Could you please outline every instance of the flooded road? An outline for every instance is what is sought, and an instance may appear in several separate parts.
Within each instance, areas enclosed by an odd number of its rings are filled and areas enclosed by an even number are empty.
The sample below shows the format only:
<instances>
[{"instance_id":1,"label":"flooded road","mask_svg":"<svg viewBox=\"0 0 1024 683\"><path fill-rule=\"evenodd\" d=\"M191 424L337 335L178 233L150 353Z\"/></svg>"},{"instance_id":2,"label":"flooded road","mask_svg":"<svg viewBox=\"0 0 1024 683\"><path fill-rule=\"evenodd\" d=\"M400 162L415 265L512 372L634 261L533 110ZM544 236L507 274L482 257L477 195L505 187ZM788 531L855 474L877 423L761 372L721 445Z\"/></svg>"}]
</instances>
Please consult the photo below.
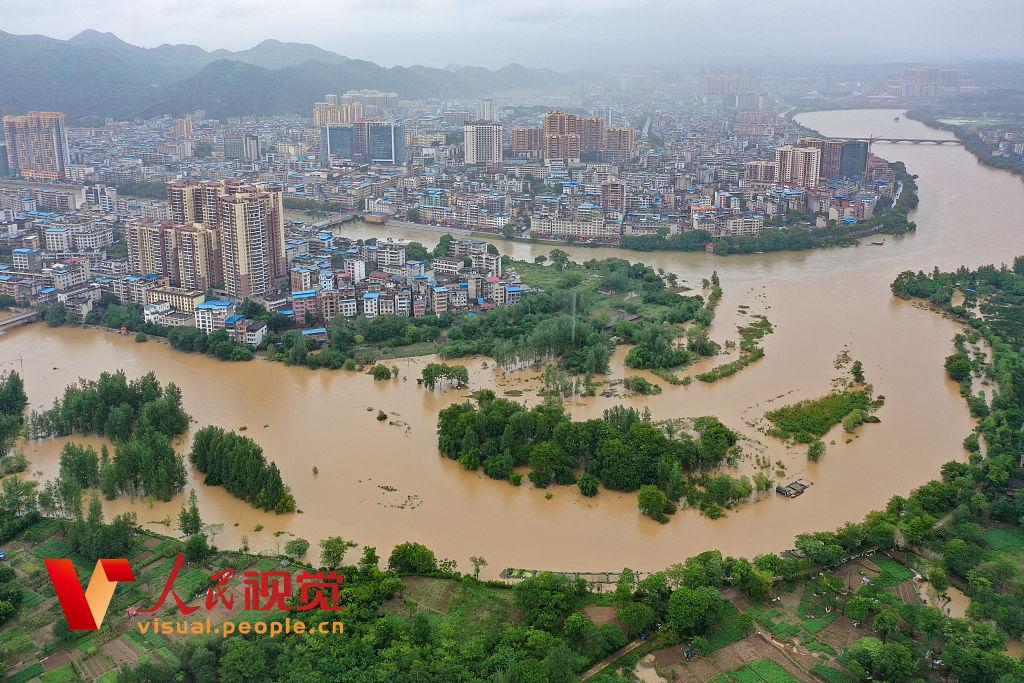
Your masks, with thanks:
<instances>
[{"instance_id":1,"label":"flooded road","mask_svg":"<svg viewBox=\"0 0 1024 683\"><path fill-rule=\"evenodd\" d=\"M655 419L713 414L764 446L766 456L787 463L787 479L807 477L815 486L794 501L773 495L714 521L684 510L665 526L639 515L635 495L604 491L591 500L578 495L576 487L551 487L552 500L526 483L520 489L464 470L436 453L436 412L469 392L427 392L414 382L427 358L396 360L403 379L376 383L366 374L308 370L260 361L234 364L178 352L156 341L142 343L105 331L29 325L0 336L2 368L23 369L31 407L49 404L72 380L123 367L131 377L153 369L161 380L180 384L186 408L198 423L245 430L279 466L303 513L285 516L266 515L191 476L206 521L226 524L215 543L275 551L293 534L316 542L332 534L376 547L385 558L394 544L414 539L467 568L470 555L486 557L489 577L508 566L560 570L655 570L709 548L746 556L789 548L797 532L836 528L935 476L942 462L964 456L960 444L972 424L956 386L945 378L941 360L953 350L954 323L891 296L888 285L900 271L998 263L1024 251L1024 186L1018 177L982 166L961 146L875 144L875 154L904 162L919 179L918 232L878 246L728 257L686 253L653 253L562 247L578 260L616 255L673 272L693 284L717 268L724 290L713 332L715 340L736 339L737 306L747 303L751 314L765 313L776 329L762 341L766 358L713 385L667 386L661 395L637 399L596 398L569 402L574 417L589 418L618 403L650 407ZM878 424L864 426L849 444L840 427L826 437L827 453L819 464L807 463L803 449L791 449L750 427L772 406L826 393L838 372L832 363L843 350L863 362L868 381L887 399ZM947 136L913 121L892 122L896 111L869 110L807 113L799 121L830 136L885 134L922 138ZM170 533L187 490L169 504L121 499L106 504L108 512L135 510L141 522ZM56 476L59 440L27 445L33 476L41 480ZM355 237L394 235L435 243L439 233L356 224L343 226L338 233ZM501 378L479 360L470 360L471 390L490 387L500 392L517 386L518 378ZM500 250L519 259L547 253L552 246L496 240ZM530 379L522 400L536 402L536 381ZM622 349L613 357L613 377L622 377ZM378 408L389 412L392 424L375 420ZM731 358L706 360L700 370ZM187 453L191 437L178 448Z\"/></svg>"}]
</instances>

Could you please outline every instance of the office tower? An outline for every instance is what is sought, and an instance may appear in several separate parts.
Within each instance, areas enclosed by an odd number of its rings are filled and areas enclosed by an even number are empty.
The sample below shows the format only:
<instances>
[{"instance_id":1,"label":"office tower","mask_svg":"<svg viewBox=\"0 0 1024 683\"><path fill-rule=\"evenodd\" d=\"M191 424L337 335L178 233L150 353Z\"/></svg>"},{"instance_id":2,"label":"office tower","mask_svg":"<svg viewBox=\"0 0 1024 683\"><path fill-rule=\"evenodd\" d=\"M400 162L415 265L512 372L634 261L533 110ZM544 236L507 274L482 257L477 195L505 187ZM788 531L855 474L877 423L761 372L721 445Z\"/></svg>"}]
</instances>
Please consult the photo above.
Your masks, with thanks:
<instances>
[{"instance_id":1,"label":"office tower","mask_svg":"<svg viewBox=\"0 0 1024 683\"><path fill-rule=\"evenodd\" d=\"M314 124L319 127L337 125L358 122L364 115L362 102L338 103L336 95L328 95L325 102L318 102L314 104L313 112Z\"/></svg>"},{"instance_id":2,"label":"office tower","mask_svg":"<svg viewBox=\"0 0 1024 683\"><path fill-rule=\"evenodd\" d=\"M500 108L498 100L494 98L488 98L481 101L478 110L478 115L480 120L497 122L500 121Z\"/></svg>"},{"instance_id":3,"label":"office tower","mask_svg":"<svg viewBox=\"0 0 1024 683\"><path fill-rule=\"evenodd\" d=\"M503 132L501 124L490 121L479 121L464 124L464 138L465 164L500 164L502 160Z\"/></svg>"},{"instance_id":4,"label":"office tower","mask_svg":"<svg viewBox=\"0 0 1024 683\"><path fill-rule=\"evenodd\" d=\"M193 122L191 116L186 115L182 118L176 119L174 124L175 128L175 137L182 139L190 139L193 134Z\"/></svg>"},{"instance_id":5,"label":"office tower","mask_svg":"<svg viewBox=\"0 0 1024 683\"><path fill-rule=\"evenodd\" d=\"M12 173L8 159L6 141L0 139L0 177L10 176Z\"/></svg>"},{"instance_id":6,"label":"office tower","mask_svg":"<svg viewBox=\"0 0 1024 683\"><path fill-rule=\"evenodd\" d=\"M821 162L819 172L819 179L824 180L838 177L840 172L843 141L813 137L802 137L794 143L796 147L813 147L819 150L821 154Z\"/></svg>"},{"instance_id":7,"label":"office tower","mask_svg":"<svg viewBox=\"0 0 1024 683\"><path fill-rule=\"evenodd\" d=\"M544 151L544 132L543 128L513 128L511 132L511 149L513 153L517 155L527 155L536 153L540 153Z\"/></svg>"},{"instance_id":8,"label":"office tower","mask_svg":"<svg viewBox=\"0 0 1024 683\"><path fill-rule=\"evenodd\" d=\"M321 126L320 131L320 148L319 159L324 166L329 166L332 160L352 160L356 158L355 149L355 139L354 130L355 126L348 124L346 125L337 125Z\"/></svg>"},{"instance_id":9,"label":"office tower","mask_svg":"<svg viewBox=\"0 0 1024 683\"><path fill-rule=\"evenodd\" d=\"M245 134L243 135L226 135L224 141L224 155L225 159L234 160L257 161L261 158L259 138L255 135L251 134Z\"/></svg>"},{"instance_id":10,"label":"office tower","mask_svg":"<svg viewBox=\"0 0 1024 683\"><path fill-rule=\"evenodd\" d=\"M607 161L626 161L632 157L635 149L636 133L632 128L624 127L618 128L609 128L604 131L603 157Z\"/></svg>"},{"instance_id":11,"label":"office tower","mask_svg":"<svg viewBox=\"0 0 1024 683\"><path fill-rule=\"evenodd\" d=\"M775 165L776 169L776 181L782 184L811 188L817 187L820 170L821 151L813 147L797 147L786 145L776 149Z\"/></svg>"},{"instance_id":12,"label":"office tower","mask_svg":"<svg viewBox=\"0 0 1024 683\"><path fill-rule=\"evenodd\" d=\"M366 156L370 162L377 163L401 165L405 163L405 150L404 127L400 124L378 121L370 121L365 123L366 135Z\"/></svg>"},{"instance_id":13,"label":"office tower","mask_svg":"<svg viewBox=\"0 0 1024 683\"><path fill-rule=\"evenodd\" d=\"M866 172L869 150L867 141L843 141L842 147L839 176L843 177L858 180L862 179Z\"/></svg>"},{"instance_id":14,"label":"office tower","mask_svg":"<svg viewBox=\"0 0 1024 683\"><path fill-rule=\"evenodd\" d=\"M218 198L224 288L232 297L263 296L273 291L275 280L287 276L287 262L284 249L283 192L276 186L228 185L225 194Z\"/></svg>"},{"instance_id":15,"label":"office tower","mask_svg":"<svg viewBox=\"0 0 1024 683\"><path fill-rule=\"evenodd\" d=\"M64 113L54 112L31 112L24 116L3 116L3 122L6 141L8 165L11 172L26 178L42 180L65 180L70 159Z\"/></svg>"}]
</instances>

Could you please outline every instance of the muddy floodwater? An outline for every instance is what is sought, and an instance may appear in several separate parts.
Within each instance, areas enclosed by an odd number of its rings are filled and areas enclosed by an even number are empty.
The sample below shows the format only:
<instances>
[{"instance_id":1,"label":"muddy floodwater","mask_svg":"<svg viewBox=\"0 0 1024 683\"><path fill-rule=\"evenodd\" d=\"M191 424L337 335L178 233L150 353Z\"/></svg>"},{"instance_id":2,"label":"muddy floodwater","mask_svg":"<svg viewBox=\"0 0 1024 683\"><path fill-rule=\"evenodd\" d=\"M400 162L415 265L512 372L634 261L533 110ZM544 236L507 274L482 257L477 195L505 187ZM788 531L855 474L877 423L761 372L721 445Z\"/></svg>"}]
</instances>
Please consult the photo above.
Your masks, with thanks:
<instances>
[{"instance_id":1,"label":"muddy floodwater","mask_svg":"<svg viewBox=\"0 0 1024 683\"><path fill-rule=\"evenodd\" d=\"M376 547L384 557L396 543L415 539L466 567L472 554L488 559L484 573L493 576L506 567L593 571L621 569L655 570L709 548L746 556L789 548L798 532L835 528L934 477L943 461L964 456L960 443L972 426L966 407L941 367L957 328L950 321L890 295L889 284L900 271L1000 262L1024 251L1024 185L1018 177L982 166L960 146L875 144L876 154L904 162L919 178L918 233L852 248L717 258L706 254L652 253L562 247L578 260L615 255L645 262L697 283L717 268L724 290L712 334L716 340L735 339L741 303L769 317L776 331L764 339L765 358L716 384L666 385L661 395L642 399L594 398L569 402L574 417L589 418L620 402L649 407L656 419L714 414L750 439L745 448L787 463L787 479L803 477L815 483L807 493L793 501L773 494L715 521L682 510L665 526L639 515L635 495L603 491L592 500L579 496L575 487L551 487L552 498L526 484L518 488L464 470L436 453L436 412L469 392L427 392L414 382L427 358L398 360L402 379L376 383L366 374L309 370L261 361L234 364L178 352L156 341L142 343L106 331L28 325L0 336L0 360L5 368L23 369L32 408L50 403L70 381L123 367L131 377L153 370L161 380L178 382L196 427L209 424L246 431L279 466L303 512L285 516L265 514L215 488L203 486L191 467L189 487L197 490L204 520L225 523L215 543L274 551L293 534L317 543L325 535L338 535ZM837 372L833 362L844 349L863 362L868 379L886 399L878 424L865 425L849 444L840 427L824 439L835 442L819 464L808 463L803 452L762 435L754 426L770 407L827 393ZM798 119L827 135L894 135L917 138L948 136L886 110L811 112ZM107 513L134 510L141 523L170 532L160 521L175 519L189 488L169 504L124 498L106 504ZM471 388L526 389L522 400L536 402L536 382L530 374L502 377L480 360L469 360ZM61 440L27 444L33 478L55 477ZM434 243L438 233L358 224L344 226L338 233L355 237L394 235ZM550 246L495 240L502 252L524 259L550 251ZM622 349L614 357L612 377L622 377ZM389 412L390 422L377 422L377 409ZM187 452L190 436L177 447ZM707 367L730 358L705 361Z\"/></svg>"}]
</instances>

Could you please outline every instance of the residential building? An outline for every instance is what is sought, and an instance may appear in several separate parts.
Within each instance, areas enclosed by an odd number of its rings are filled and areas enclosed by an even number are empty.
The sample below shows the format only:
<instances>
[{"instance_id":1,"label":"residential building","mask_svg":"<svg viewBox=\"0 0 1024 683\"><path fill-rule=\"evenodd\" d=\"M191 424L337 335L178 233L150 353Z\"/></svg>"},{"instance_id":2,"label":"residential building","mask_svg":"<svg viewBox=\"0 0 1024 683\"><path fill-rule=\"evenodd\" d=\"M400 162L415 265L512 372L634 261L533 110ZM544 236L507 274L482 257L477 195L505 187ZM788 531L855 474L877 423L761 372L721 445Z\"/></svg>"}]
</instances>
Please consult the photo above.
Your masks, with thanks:
<instances>
[{"instance_id":1,"label":"residential building","mask_svg":"<svg viewBox=\"0 0 1024 683\"><path fill-rule=\"evenodd\" d=\"M228 187L228 194L222 195L217 199L223 268L224 288L232 296L240 299L251 296L261 296L274 291L276 280L287 276L287 263L284 247L283 198L280 189L272 185Z\"/></svg>"},{"instance_id":2,"label":"residential building","mask_svg":"<svg viewBox=\"0 0 1024 683\"><path fill-rule=\"evenodd\" d=\"M775 155L776 182L787 185L810 188L817 188L820 174L821 151L814 147L797 147L790 145L786 145L776 148Z\"/></svg>"},{"instance_id":3,"label":"residential building","mask_svg":"<svg viewBox=\"0 0 1024 683\"><path fill-rule=\"evenodd\" d=\"M465 164L497 165L502 163L502 153L503 145L502 124L491 121L475 121L464 124L464 138Z\"/></svg>"},{"instance_id":4,"label":"residential building","mask_svg":"<svg viewBox=\"0 0 1024 683\"><path fill-rule=\"evenodd\" d=\"M31 112L24 116L3 116L3 123L6 142L6 153L9 167L12 172L25 178L44 180L66 180L70 161L65 115L57 112Z\"/></svg>"},{"instance_id":5,"label":"residential building","mask_svg":"<svg viewBox=\"0 0 1024 683\"><path fill-rule=\"evenodd\" d=\"M209 300L197 305L195 309L195 326L208 334L220 329L224 329L226 319L235 314L236 303L232 301L220 300Z\"/></svg>"}]
</instances>

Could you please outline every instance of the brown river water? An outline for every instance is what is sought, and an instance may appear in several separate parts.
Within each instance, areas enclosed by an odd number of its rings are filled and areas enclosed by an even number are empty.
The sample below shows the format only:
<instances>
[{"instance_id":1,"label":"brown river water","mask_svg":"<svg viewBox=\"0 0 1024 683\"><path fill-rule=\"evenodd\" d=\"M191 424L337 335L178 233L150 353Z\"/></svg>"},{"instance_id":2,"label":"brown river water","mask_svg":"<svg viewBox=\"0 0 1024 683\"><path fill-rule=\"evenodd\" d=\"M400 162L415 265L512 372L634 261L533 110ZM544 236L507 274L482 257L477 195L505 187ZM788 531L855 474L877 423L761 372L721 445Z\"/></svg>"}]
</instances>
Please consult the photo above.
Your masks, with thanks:
<instances>
[{"instance_id":1,"label":"brown river water","mask_svg":"<svg viewBox=\"0 0 1024 683\"><path fill-rule=\"evenodd\" d=\"M668 386L660 396L635 399L595 398L570 401L573 416L588 418L619 402L649 406L656 419L714 414L753 441L745 449L787 463L787 479L806 477L815 486L793 501L773 494L714 521L682 510L665 526L639 515L635 495L603 491L593 499L582 498L574 487L553 487L551 500L527 483L518 488L467 471L436 453L436 412L469 392L427 392L414 382L427 358L397 360L403 379L380 383L356 372L311 371L262 361L234 364L177 352L158 342L140 343L107 331L29 325L0 336L1 367L23 370L32 408L50 403L70 381L123 367L131 377L153 370L161 380L178 382L196 426L244 427L278 465L296 497L302 514L278 516L257 511L218 488L204 486L191 468L189 487L196 488L205 521L225 523L214 542L222 546L240 546L244 536L255 550L276 550L293 534L316 542L333 534L376 547L385 558L395 544L414 539L467 567L472 554L489 560L483 574L494 577L504 566L587 571L656 570L710 548L747 556L790 548L797 533L837 527L934 477L943 461L964 456L960 443L972 426L966 406L941 368L956 329L952 322L891 295L888 285L901 270L995 263L1024 252L1024 188L1019 177L984 167L960 146L876 144L876 154L904 161L919 178L921 202L916 214L917 234L853 248L726 257L685 253L648 253L563 247L579 260L615 256L645 261L694 284L717 268L724 289L712 335L716 340L735 339L740 303L768 316L777 329L764 339L765 358L713 385ZM762 434L753 426L770 406L825 394L838 372L832 363L844 349L862 362L876 392L886 396L880 424L864 425L850 444L839 427L825 439L835 441L819 464L809 463L803 453ZM808 112L798 120L831 136L885 134L922 138L947 136L887 110ZM171 533L160 520L175 519L188 491L167 504L125 498L106 503L108 514L132 509L147 526ZM472 388L508 389L530 383L522 401L536 402L536 379L528 373L502 378L482 360L469 360ZM60 439L26 444L33 477L42 480L56 476ZM434 243L437 232L354 224L338 231L353 237L393 235ZM551 246L495 240L502 252L521 259L548 252ZM614 357L612 377L622 377L622 348ZM377 422L376 409L387 410L394 424ZM729 359L705 360L701 369Z\"/></svg>"}]
</instances>

